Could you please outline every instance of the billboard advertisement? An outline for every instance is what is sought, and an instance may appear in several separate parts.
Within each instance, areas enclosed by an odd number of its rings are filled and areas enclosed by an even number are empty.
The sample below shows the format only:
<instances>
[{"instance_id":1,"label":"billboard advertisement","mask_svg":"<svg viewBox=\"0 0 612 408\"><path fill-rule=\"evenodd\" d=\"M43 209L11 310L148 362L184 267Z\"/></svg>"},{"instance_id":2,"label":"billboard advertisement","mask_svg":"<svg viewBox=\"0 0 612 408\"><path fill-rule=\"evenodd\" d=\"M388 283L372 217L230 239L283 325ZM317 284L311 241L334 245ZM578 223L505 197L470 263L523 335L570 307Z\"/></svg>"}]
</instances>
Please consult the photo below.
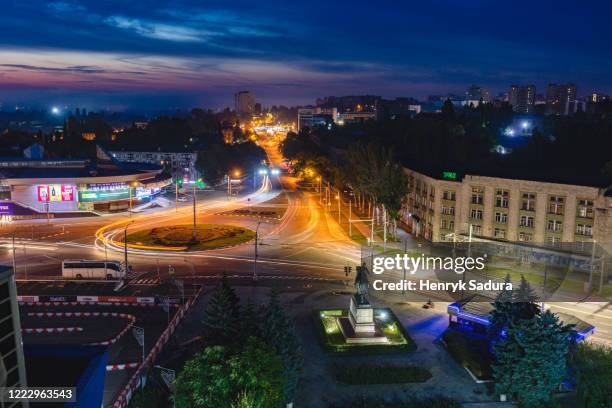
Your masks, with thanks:
<instances>
[{"instance_id":1,"label":"billboard advertisement","mask_svg":"<svg viewBox=\"0 0 612 408\"><path fill-rule=\"evenodd\" d=\"M71 185L53 184L48 185L37 185L37 196L39 202L59 202L74 201L74 187Z\"/></svg>"},{"instance_id":2,"label":"billboard advertisement","mask_svg":"<svg viewBox=\"0 0 612 408\"><path fill-rule=\"evenodd\" d=\"M12 215L13 213L13 203L11 202L0 202L0 215Z\"/></svg>"}]
</instances>

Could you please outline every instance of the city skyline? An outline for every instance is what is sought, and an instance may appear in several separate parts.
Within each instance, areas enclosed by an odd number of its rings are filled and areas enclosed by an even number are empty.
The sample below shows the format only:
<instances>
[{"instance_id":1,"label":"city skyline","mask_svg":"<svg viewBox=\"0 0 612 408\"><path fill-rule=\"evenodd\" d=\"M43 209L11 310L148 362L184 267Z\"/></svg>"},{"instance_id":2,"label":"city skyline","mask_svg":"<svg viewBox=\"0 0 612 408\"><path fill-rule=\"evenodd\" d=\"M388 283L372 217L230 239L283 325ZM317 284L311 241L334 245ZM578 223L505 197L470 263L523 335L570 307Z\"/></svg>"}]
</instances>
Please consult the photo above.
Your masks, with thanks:
<instances>
[{"instance_id":1,"label":"city skyline","mask_svg":"<svg viewBox=\"0 0 612 408\"><path fill-rule=\"evenodd\" d=\"M2 104L25 103L42 107L56 104L114 110L204 107L215 108L231 106L234 93L250 88L264 105L305 105L324 95L374 94L389 98L403 96L423 98L429 94L463 93L471 83L488 88L492 95L507 91L512 84L535 84L540 93L551 83L575 82L580 95L596 92L611 93L612 84L607 75L612 63L603 57L611 50L605 34L605 12L600 8L582 8L569 3L513 4L508 6L447 3L443 5L422 4L372 8L348 3L312 4L308 7L326 13L306 13L305 5L270 2L255 7L246 3L210 3L203 7L187 0L163 6L146 3L128 4L113 1L102 4L79 1L56 1L9 5L0 20L9 34L0 38L0 83ZM556 23L573 15L571 31ZM525 30L521 30L521 19L538 21Z\"/></svg>"}]
</instances>

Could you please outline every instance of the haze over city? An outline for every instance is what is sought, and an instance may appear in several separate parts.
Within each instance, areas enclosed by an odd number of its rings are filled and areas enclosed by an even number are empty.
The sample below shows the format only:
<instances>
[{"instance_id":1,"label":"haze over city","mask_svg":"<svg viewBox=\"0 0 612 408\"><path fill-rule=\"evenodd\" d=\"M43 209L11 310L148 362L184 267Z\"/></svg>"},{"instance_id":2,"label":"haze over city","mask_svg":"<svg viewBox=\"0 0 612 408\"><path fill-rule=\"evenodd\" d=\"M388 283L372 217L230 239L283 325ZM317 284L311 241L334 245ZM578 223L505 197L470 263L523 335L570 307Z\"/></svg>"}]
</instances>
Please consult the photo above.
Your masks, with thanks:
<instances>
[{"instance_id":1,"label":"haze over city","mask_svg":"<svg viewBox=\"0 0 612 408\"><path fill-rule=\"evenodd\" d=\"M574 82L585 96L591 92L612 93L610 53L612 46L607 37L608 17L612 12L610 2L590 3L589 7L577 2L561 1L494 3L477 1L413 2L300 2L269 1L255 4L245 1L177 1L172 3L108 1L10 1L4 4L0 22L4 30L0 37L0 104L86 106L92 109L126 110L204 107L216 109L232 105L232 93L242 89L253 89L263 105L304 105L323 95L372 94L388 97L406 96L420 98L430 94L461 93L469 83L478 83L494 93L506 91L510 83L534 83L542 90L548 82Z\"/></svg>"}]
</instances>

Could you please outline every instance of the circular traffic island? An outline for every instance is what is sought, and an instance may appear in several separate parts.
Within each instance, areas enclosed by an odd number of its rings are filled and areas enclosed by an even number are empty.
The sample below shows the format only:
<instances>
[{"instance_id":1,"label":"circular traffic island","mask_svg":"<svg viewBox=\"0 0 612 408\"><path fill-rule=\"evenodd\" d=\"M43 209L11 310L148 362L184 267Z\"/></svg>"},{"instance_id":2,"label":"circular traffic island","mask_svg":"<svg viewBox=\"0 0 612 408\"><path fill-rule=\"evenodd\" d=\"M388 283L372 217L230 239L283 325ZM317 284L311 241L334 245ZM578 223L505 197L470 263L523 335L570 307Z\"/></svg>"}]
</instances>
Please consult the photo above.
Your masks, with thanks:
<instances>
[{"instance_id":1,"label":"circular traffic island","mask_svg":"<svg viewBox=\"0 0 612 408\"><path fill-rule=\"evenodd\" d=\"M127 245L136 248L161 249L206 250L216 249L233 246L245 243L255 238L255 231L248 228L228 225L212 224L198 224L196 227L196 240L193 239L193 225L186 225L166 226L143 230L132 233L127 236Z\"/></svg>"}]
</instances>

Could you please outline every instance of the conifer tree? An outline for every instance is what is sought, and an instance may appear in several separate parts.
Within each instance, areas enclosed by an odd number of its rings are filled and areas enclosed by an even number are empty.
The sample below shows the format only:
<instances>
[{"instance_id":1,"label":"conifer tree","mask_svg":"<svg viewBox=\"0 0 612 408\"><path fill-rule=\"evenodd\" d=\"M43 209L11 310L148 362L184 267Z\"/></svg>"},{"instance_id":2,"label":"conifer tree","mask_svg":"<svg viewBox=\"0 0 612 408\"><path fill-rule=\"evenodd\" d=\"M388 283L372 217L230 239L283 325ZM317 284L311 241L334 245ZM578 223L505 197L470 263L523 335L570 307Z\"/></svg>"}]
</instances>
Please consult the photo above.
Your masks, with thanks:
<instances>
[{"instance_id":1,"label":"conifer tree","mask_svg":"<svg viewBox=\"0 0 612 408\"><path fill-rule=\"evenodd\" d=\"M226 276L224 274L220 283L210 298L202 321L203 327L203 334L208 344L231 345L235 343L240 330L240 308L239 299L233 289L229 284Z\"/></svg>"},{"instance_id":2,"label":"conifer tree","mask_svg":"<svg viewBox=\"0 0 612 408\"><path fill-rule=\"evenodd\" d=\"M296 334L294 325L290 317L286 315L279 301L277 292L273 290L270 295L269 302L267 306L262 329L262 339L268 344L272 345L277 351L283 361L284 375L286 380L284 392L284 400L286 404L292 403L298 383L300 373L303 361L301 346Z\"/></svg>"},{"instance_id":3,"label":"conifer tree","mask_svg":"<svg viewBox=\"0 0 612 408\"><path fill-rule=\"evenodd\" d=\"M549 401L552 394L567 374L567 355L572 336L571 326L566 326L560 323L558 317L549 310L530 319L521 319L510 322L506 330L506 335L494 345L494 352L496 359L493 365L493 376L495 383L495 393L500 394L506 394L516 399L522 408L533 408Z\"/></svg>"}]
</instances>

